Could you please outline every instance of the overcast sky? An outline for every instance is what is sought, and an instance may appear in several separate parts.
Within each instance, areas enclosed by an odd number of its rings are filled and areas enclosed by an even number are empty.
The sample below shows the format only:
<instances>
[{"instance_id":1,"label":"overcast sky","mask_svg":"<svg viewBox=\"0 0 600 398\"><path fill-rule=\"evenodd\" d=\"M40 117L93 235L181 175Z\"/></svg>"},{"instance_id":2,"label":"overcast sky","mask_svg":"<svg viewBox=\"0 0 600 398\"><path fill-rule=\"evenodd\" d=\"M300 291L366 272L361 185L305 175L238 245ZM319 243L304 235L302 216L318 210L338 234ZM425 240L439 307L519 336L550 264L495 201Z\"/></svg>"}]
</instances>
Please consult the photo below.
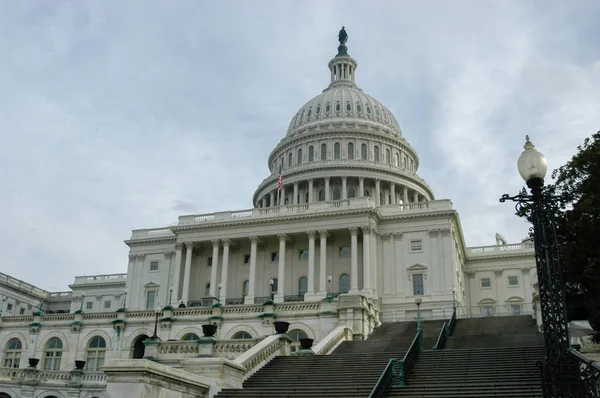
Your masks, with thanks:
<instances>
[{"instance_id":1,"label":"overcast sky","mask_svg":"<svg viewBox=\"0 0 600 398\"><path fill-rule=\"evenodd\" d=\"M337 34L342 25L347 28L349 53L358 61L357 85L388 107L399 121L404 135L420 156L419 175L427 181L438 198L450 198L459 212L468 246L493 244L496 231L515 243L527 234L527 225L515 216L513 205L497 203L502 193L516 193L523 185L515 167L526 133L547 157L550 169L557 168L572 156L583 139L600 129L600 4L597 0L581 1L243 1L41 1L0 1L0 251L2 255L0 271L47 289L65 291L75 275L126 272L128 247L123 243L133 229L157 227L175 223L178 215L250 208L253 191L268 173L267 156L281 139L297 109L327 86L330 76L326 63L336 54Z\"/></svg>"}]
</instances>

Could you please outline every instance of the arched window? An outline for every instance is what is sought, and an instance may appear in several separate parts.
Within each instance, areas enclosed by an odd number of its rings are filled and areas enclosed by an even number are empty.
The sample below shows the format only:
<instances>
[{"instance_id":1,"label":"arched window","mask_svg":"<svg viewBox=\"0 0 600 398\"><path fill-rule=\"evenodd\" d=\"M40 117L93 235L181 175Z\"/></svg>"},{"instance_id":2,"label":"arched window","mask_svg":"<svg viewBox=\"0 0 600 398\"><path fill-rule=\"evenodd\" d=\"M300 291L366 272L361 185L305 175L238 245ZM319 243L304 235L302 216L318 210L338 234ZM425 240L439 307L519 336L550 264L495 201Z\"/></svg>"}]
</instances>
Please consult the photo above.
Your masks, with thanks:
<instances>
[{"instance_id":1,"label":"arched window","mask_svg":"<svg viewBox=\"0 0 600 398\"><path fill-rule=\"evenodd\" d=\"M309 146L308 157L308 161L314 161L314 148L313 146Z\"/></svg>"},{"instance_id":2,"label":"arched window","mask_svg":"<svg viewBox=\"0 0 600 398\"><path fill-rule=\"evenodd\" d=\"M389 149L386 149L386 160L385 158L386 163L391 164L391 160L390 151Z\"/></svg>"},{"instance_id":3,"label":"arched window","mask_svg":"<svg viewBox=\"0 0 600 398\"><path fill-rule=\"evenodd\" d=\"M376 146L374 148L374 161L379 162L380 160L380 155L379 148L380 147Z\"/></svg>"},{"instance_id":4,"label":"arched window","mask_svg":"<svg viewBox=\"0 0 600 398\"><path fill-rule=\"evenodd\" d=\"M306 294L307 290L307 285L308 281L307 277L303 277L300 277L298 281L298 293L300 296L304 296Z\"/></svg>"},{"instance_id":5,"label":"arched window","mask_svg":"<svg viewBox=\"0 0 600 398\"><path fill-rule=\"evenodd\" d=\"M194 333L188 333L183 336L182 336L181 340L184 341L193 341L198 340L200 339L198 335Z\"/></svg>"},{"instance_id":6,"label":"arched window","mask_svg":"<svg viewBox=\"0 0 600 398\"><path fill-rule=\"evenodd\" d=\"M340 200L340 189L336 187L335 189L334 187L333 194L333 200Z\"/></svg>"},{"instance_id":7,"label":"arched window","mask_svg":"<svg viewBox=\"0 0 600 398\"><path fill-rule=\"evenodd\" d=\"M350 288L350 276L347 274L341 274L339 278L339 292L342 293L348 293L348 292Z\"/></svg>"},{"instance_id":8,"label":"arched window","mask_svg":"<svg viewBox=\"0 0 600 398\"><path fill-rule=\"evenodd\" d=\"M62 342L58 337L52 338L46 343L44 353L44 370L59 370L61 361L63 346Z\"/></svg>"},{"instance_id":9,"label":"arched window","mask_svg":"<svg viewBox=\"0 0 600 398\"><path fill-rule=\"evenodd\" d=\"M354 198L355 196L355 189L352 187L351 186L348 190L348 199Z\"/></svg>"},{"instance_id":10,"label":"arched window","mask_svg":"<svg viewBox=\"0 0 600 398\"><path fill-rule=\"evenodd\" d=\"M301 164L302 162L302 149L300 149L302 148L298 149L297 154L297 164Z\"/></svg>"},{"instance_id":11,"label":"arched window","mask_svg":"<svg viewBox=\"0 0 600 398\"><path fill-rule=\"evenodd\" d=\"M253 338L250 333L249 333L245 331L241 331L236 333L232 336L232 339L251 339Z\"/></svg>"},{"instance_id":12,"label":"arched window","mask_svg":"<svg viewBox=\"0 0 600 398\"><path fill-rule=\"evenodd\" d=\"M397 151L394 155L394 165L397 167L399 167L399 157Z\"/></svg>"},{"instance_id":13,"label":"arched window","mask_svg":"<svg viewBox=\"0 0 600 398\"><path fill-rule=\"evenodd\" d=\"M105 339L99 336L93 338L88 346L86 357L86 371L99 371L99 367L103 366L105 361L106 347L106 343Z\"/></svg>"},{"instance_id":14,"label":"arched window","mask_svg":"<svg viewBox=\"0 0 600 398\"><path fill-rule=\"evenodd\" d=\"M361 146L361 159L366 160L367 160L367 145L363 143Z\"/></svg>"},{"instance_id":15,"label":"arched window","mask_svg":"<svg viewBox=\"0 0 600 398\"><path fill-rule=\"evenodd\" d=\"M289 332L288 331L288 336L292 339L291 346L291 352L295 352L299 349L300 345L299 340L304 338L308 338L307 334L303 331L298 329L295 329Z\"/></svg>"},{"instance_id":16,"label":"arched window","mask_svg":"<svg viewBox=\"0 0 600 398\"><path fill-rule=\"evenodd\" d=\"M3 366L7 368L19 368L22 347L22 343L18 338L14 338L9 340L6 346L4 359Z\"/></svg>"},{"instance_id":17,"label":"arched window","mask_svg":"<svg viewBox=\"0 0 600 398\"><path fill-rule=\"evenodd\" d=\"M292 154L291 151L288 155L288 167L292 167Z\"/></svg>"},{"instance_id":18,"label":"arched window","mask_svg":"<svg viewBox=\"0 0 600 398\"><path fill-rule=\"evenodd\" d=\"M348 159L354 159L354 147L353 143L348 143Z\"/></svg>"},{"instance_id":19,"label":"arched window","mask_svg":"<svg viewBox=\"0 0 600 398\"><path fill-rule=\"evenodd\" d=\"M403 157L402 162L402 166L405 170L407 166L407 162L405 157Z\"/></svg>"},{"instance_id":20,"label":"arched window","mask_svg":"<svg viewBox=\"0 0 600 398\"><path fill-rule=\"evenodd\" d=\"M208 282L205 284L205 288L204 297L209 297L210 295L210 289L211 285L210 282Z\"/></svg>"},{"instance_id":21,"label":"arched window","mask_svg":"<svg viewBox=\"0 0 600 398\"><path fill-rule=\"evenodd\" d=\"M321 152L320 156L321 160L326 160L327 156L327 146L324 142L322 145L321 143Z\"/></svg>"},{"instance_id":22,"label":"arched window","mask_svg":"<svg viewBox=\"0 0 600 398\"><path fill-rule=\"evenodd\" d=\"M325 191L322 189L320 189L318 193L319 201L324 201L325 199Z\"/></svg>"},{"instance_id":23,"label":"arched window","mask_svg":"<svg viewBox=\"0 0 600 398\"><path fill-rule=\"evenodd\" d=\"M336 142L334 145L334 159L340 159L340 154L341 150L340 147L340 143Z\"/></svg>"},{"instance_id":24,"label":"arched window","mask_svg":"<svg viewBox=\"0 0 600 398\"><path fill-rule=\"evenodd\" d=\"M144 341L149 338L148 337L147 335L143 334L139 336L134 340L134 342L132 355L132 359L141 359L144 357L145 353L145 346Z\"/></svg>"}]
</instances>

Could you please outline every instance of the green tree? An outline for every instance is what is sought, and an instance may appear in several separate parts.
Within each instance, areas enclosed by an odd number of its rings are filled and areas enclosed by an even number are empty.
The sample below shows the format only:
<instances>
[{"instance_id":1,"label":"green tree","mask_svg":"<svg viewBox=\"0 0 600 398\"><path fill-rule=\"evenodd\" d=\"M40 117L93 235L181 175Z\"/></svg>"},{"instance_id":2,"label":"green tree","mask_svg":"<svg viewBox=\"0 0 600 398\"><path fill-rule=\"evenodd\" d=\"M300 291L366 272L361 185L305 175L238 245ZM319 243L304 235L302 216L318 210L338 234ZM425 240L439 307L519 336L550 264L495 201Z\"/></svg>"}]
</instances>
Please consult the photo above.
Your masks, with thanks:
<instances>
[{"instance_id":1,"label":"green tree","mask_svg":"<svg viewBox=\"0 0 600 398\"><path fill-rule=\"evenodd\" d=\"M600 131L585 139L583 145L578 146L578 152L564 165L553 172L552 176L555 182L547 186L547 193L561 197L555 209L557 225L558 240L560 245L561 261L567 288L567 302L579 301L586 304L588 319L595 330L600 330Z\"/></svg>"}]
</instances>

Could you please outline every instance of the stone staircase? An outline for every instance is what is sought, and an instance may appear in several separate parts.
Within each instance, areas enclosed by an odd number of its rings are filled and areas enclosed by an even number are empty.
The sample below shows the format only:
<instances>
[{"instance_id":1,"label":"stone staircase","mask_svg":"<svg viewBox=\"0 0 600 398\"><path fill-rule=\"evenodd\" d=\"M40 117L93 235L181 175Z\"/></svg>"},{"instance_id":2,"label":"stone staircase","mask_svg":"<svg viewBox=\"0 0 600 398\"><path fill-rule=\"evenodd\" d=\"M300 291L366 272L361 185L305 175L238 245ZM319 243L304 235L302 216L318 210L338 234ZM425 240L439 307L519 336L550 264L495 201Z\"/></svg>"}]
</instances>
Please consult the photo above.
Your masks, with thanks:
<instances>
[{"instance_id":1,"label":"stone staircase","mask_svg":"<svg viewBox=\"0 0 600 398\"><path fill-rule=\"evenodd\" d=\"M383 324L372 333L368 340L347 341L340 344L331 355L276 357L243 383L243 389L225 389L218 394L218 398L265 397L281 398L290 397L302 398L331 397L345 398L354 397L367 398L391 358L402 358L406 350L414 338L416 331L416 322ZM430 346L434 345L443 321L423 322L423 328L430 336L426 343Z\"/></svg>"},{"instance_id":2,"label":"stone staircase","mask_svg":"<svg viewBox=\"0 0 600 398\"><path fill-rule=\"evenodd\" d=\"M493 348L460 349L425 351L420 353L418 359L408 377L406 387L393 387L388 397L426 397L430 398L453 397L457 398L510 397L542 397L540 371L534 363L544 358L544 347L515 347Z\"/></svg>"}]
</instances>

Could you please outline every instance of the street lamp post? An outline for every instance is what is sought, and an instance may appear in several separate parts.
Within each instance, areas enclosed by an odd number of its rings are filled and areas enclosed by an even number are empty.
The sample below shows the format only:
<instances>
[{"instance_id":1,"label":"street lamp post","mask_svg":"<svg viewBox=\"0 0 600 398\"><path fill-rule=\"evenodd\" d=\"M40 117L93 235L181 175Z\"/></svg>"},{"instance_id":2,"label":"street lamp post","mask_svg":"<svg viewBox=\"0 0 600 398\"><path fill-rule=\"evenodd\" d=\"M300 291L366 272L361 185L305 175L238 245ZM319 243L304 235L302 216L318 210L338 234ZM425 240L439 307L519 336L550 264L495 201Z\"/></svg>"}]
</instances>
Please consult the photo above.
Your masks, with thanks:
<instances>
[{"instance_id":1,"label":"street lamp post","mask_svg":"<svg viewBox=\"0 0 600 398\"><path fill-rule=\"evenodd\" d=\"M456 290L453 288L452 292L453 294L453 310L455 314L456 311L456 297L455 299L456 294Z\"/></svg>"},{"instance_id":2,"label":"street lamp post","mask_svg":"<svg viewBox=\"0 0 600 398\"><path fill-rule=\"evenodd\" d=\"M150 338L154 340L158 339L157 330L157 328L159 316L161 312L162 311L160 306L158 304L155 309L155 319L154 332L152 336Z\"/></svg>"},{"instance_id":3,"label":"street lamp post","mask_svg":"<svg viewBox=\"0 0 600 398\"><path fill-rule=\"evenodd\" d=\"M83 291L81 297L80 308L78 312L81 313L83 312L83 308L84 300L86 295L85 291ZM40 312L41 310L41 304L40 306Z\"/></svg>"},{"instance_id":4,"label":"street lamp post","mask_svg":"<svg viewBox=\"0 0 600 398\"><path fill-rule=\"evenodd\" d=\"M543 193L544 179L547 169L547 159L536 148L526 135L526 143L517 163L518 171L530 189L531 195L524 188L518 195L512 196L505 194L499 199L502 203L508 200L516 202L516 211L530 210L534 243L545 347L545 360L540 364L544 397L549 398L585 396L578 376L579 372L575 367L568 351L570 347L564 290L555 225L550 205L559 198Z\"/></svg>"},{"instance_id":5,"label":"street lamp post","mask_svg":"<svg viewBox=\"0 0 600 398\"><path fill-rule=\"evenodd\" d=\"M222 282L218 283L218 298L217 298L219 305L221 302L221 295L222 283L220 283Z\"/></svg>"},{"instance_id":6,"label":"street lamp post","mask_svg":"<svg viewBox=\"0 0 600 398\"><path fill-rule=\"evenodd\" d=\"M270 293L269 297L271 301L274 299L274 295L273 288L275 282L273 278L270 278L269 282L270 288Z\"/></svg>"},{"instance_id":7,"label":"street lamp post","mask_svg":"<svg viewBox=\"0 0 600 398\"><path fill-rule=\"evenodd\" d=\"M421 323L420 310L420 306L422 302L422 298L420 297L416 297L415 299L415 303L417 306L417 332L419 335L419 351L423 351L422 330Z\"/></svg>"},{"instance_id":8,"label":"street lamp post","mask_svg":"<svg viewBox=\"0 0 600 398\"><path fill-rule=\"evenodd\" d=\"M170 286L169 296L169 300L167 304L169 306L171 305L172 301L173 285L172 283Z\"/></svg>"},{"instance_id":9,"label":"street lamp post","mask_svg":"<svg viewBox=\"0 0 600 398\"><path fill-rule=\"evenodd\" d=\"M327 278L328 284L328 289L327 296L330 300L332 297L331 293L332 275L330 274L328 274Z\"/></svg>"},{"instance_id":10,"label":"street lamp post","mask_svg":"<svg viewBox=\"0 0 600 398\"><path fill-rule=\"evenodd\" d=\"M124 290L124 292L123 307L121 308L126 308L126 301L128 290L126 287Z\"/></svg>"}]
</instances>

